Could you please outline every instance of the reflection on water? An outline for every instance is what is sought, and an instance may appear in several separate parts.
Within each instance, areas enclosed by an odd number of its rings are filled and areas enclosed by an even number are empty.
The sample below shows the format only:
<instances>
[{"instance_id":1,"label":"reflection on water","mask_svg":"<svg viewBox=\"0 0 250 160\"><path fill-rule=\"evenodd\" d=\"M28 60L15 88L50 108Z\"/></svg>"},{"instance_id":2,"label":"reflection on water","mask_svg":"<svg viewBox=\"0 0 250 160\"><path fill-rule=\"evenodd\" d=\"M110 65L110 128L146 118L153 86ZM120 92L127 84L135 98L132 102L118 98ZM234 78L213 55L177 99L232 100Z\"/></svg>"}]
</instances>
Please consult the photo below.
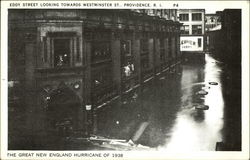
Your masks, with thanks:
<instances>
[{"instance_id":1,"label":"reflection on water","mask_svg":"<svg viewBox=\"0 0 250 160\"><path fill-rule=\"evenodd\" d=\"M173 151L197 151L202 150L204 151L215 150L216 141L217 142L222 140L221 130L223 126L223 116L224 106L220 78L222 70L218 64L210 55L206 55L206 64L183 64L176 68L176 70L163 75L156 80L151 81L143 88L143 92L135 102L121 105L117 104L113 104L113 106L99 110L98 115L98 134L103 136L129 140L132 139L138 144L149 146L155 149ZM207 110L197 109L197 107L206 107L210 107ZM218 82L215 84L209 84L209 82Z\"/></svg>"},{"instance_id":2,"label":"reflection on water","mask_svg":"<svg viewBox=\"0 0 250 160\"><path fill-rule=\"evenodd\" d=\"M211 150L215 150L216 141L217 142L222 140L221 130L223 126L223 112L224 104L222 94L220 79L221 68L219 67L214 59L208 55L206 55L206 63L204 69L202 66L194 65L184 65L181 80L182 92L181 103L181 107L178 112L173 126L171 130L168 134L169 138L163 146L159 147L159 149L166 149L170 151L197 151L202 150L206 151ZM194 108L194 105L208 105L210 109L206 110L198 110ZM196 93L201 90L203 90L209 93L206 95L200 95ZM209 82L218 82L218 85L210 85Z\"/></svg>"}]
</instances>

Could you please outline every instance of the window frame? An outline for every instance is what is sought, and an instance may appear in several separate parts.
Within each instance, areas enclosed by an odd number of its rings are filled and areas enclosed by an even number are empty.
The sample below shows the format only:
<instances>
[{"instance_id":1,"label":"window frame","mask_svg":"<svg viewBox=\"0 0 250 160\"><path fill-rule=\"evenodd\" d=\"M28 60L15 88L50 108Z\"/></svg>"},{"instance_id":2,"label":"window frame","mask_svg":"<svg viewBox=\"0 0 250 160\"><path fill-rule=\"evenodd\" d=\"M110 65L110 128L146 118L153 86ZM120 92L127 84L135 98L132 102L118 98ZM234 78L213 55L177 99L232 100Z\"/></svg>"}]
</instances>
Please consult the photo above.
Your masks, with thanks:
<instances>
[{"instance_id":1,"label":"window frame","mask_svg":"<svg viewBox=\"0 0 250 160\"><path fill-rule=\"evenodd\" d=\"M202 21L202 13L192 13L191 18L192 16L192 21ZM195 15L196 15L196 16L195 17ZM200 16L197 16L198 15Z\"/></svg>"},{"instance_id":2,"label":"window frame","mask_svg":"<svg viewBox=\"0 0 250 160\"><path fill-rule=\"evenodd\" d=\"M189 29L190 31L190 26L188 25L183 25L182 28L183 26L184 30L181 29L181 34L189 35L190 33ZM187 31L186 29L187 27Z\"/></svg>"},{"instance_id":3,"label":"window frame","mask_svg":"<svg viewBox=\"0 0 250 160\"><path fill-rule=\"evenodd\" d=\"M198 35L202 34L202 29L202 25L196 25L192 25L192 35ZM197 26L197 29L195 31L199 31L200 30L200 33L194 33L194 27L195 26ZM200 26L201 27L199 30L198 27Z\"/></svg>"},{"instance_id":4,"label":"window frame","mask_svg":"<svg viewBox=\"0 0 250 160\"><path fill-rule=\"evenodd\" d=\"M179 15L179 20L182 21L189 21L189 14L187 13L182 13L180 14ZM184 16L183 19L181 19L182 16ZM187 17L186 17L183 15L187 15Z\"/></svg>"},{"instance_id":5,"label":"window frame","mask_svg":"<svg viewBox=\"0 0 250 160\"><path fill-rule=\"evenodd\" d=\"M77 32L67 32L64 31L60 32L47 32L45 37L42 37L43 41L43 62L45 63L49 63L49 66L52 68L64 68L73 67L76 63L80 63L82 61L81 50L81 37L77 35ZM69 64L64 66L55 66L55 47L54 41L58 39L68 39L69 41L69 49L70 51L69 56L70 56L69 60Z\"/></svg>"}]
</instances>

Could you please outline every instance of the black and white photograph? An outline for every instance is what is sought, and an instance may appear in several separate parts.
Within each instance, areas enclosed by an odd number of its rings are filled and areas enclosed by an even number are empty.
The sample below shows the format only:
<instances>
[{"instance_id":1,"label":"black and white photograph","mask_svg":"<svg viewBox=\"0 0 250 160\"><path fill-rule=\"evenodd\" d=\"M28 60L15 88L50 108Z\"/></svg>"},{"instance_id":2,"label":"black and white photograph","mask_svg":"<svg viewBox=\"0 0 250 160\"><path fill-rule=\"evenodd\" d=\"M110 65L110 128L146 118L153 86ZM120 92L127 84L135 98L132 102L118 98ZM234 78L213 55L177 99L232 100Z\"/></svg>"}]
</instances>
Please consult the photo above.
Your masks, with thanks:
<instances>
[{"instance_id":1,"label":"black and white photograph","mask_svg":"<svg viewBox=\"0 0 250 160\"><path fill-rule=\"evenodd\" d=\"M167 2L159 1L153 2L145 1L41 1L6 1L1 7L5 8L3 17L6 23L1 23L1 50L1 145L5 151L0 151L5 160L14 159L40 158L79 159L113 159L136 158L126 155L131 153L140 155L154 153L205 153L229 153L227 156L220 158L230 157L230 153L243 153L239 157L232 155L231 160L245 159L249 158L249 75L249 1L230 1L226 4L222 2L215 1L197 4L197 0L191 2L175 1Z\"/></svg>"}]
</instances>

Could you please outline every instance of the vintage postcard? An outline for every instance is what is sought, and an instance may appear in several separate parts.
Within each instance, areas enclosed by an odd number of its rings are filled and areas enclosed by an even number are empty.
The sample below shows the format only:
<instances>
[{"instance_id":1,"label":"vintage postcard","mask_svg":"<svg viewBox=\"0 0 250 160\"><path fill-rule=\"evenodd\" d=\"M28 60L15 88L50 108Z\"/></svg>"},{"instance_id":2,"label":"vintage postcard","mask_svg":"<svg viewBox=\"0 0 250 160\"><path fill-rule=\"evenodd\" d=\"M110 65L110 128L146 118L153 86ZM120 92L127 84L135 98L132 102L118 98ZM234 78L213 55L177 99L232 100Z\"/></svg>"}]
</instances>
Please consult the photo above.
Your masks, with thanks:
<instances>
[{"instance_id":1,"label":"vintage postcard","mask_svg":"<svg viewBox=\"0 0 250 160\"><path fill-rule=\"evenodd\" d=\"M134 159L223 159L242 160L249 159L249 1L1 1L1 159L7 160L18 159Z\"/></svg>"}]
</instances>

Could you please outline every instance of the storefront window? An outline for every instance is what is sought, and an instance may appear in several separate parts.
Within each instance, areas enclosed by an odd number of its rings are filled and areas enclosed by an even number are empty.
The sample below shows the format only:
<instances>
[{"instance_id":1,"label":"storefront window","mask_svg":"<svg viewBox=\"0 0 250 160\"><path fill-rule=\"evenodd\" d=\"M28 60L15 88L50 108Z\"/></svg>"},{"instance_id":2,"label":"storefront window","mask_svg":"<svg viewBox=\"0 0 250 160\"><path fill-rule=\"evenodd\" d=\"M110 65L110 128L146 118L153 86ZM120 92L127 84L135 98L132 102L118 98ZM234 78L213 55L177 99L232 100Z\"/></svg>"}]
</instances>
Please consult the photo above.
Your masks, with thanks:
<instances>
[{"instance_id":1,"label":"storefront window","mask_svg":"<svg viewBox=\"0 0 250 160\"><path fill-rule=\"evenodd\" d=\"M97 69L93 71L92 86L94 88L99 87L103 87L108 85L111 84L112 78L111 80L112 76L112 74L111 67L109 66L107 66L100 69Z\"/></svg>"},{"instance_id":2,"label":"storefront window","mask_svg":"<svg viewBox=\"0 0 250 160\"><path fill-rule=\"evenodd\" d=\"M129 61L128 60L127 64L122 67L123 71L123 76L128 77L132 75L133 75L134 71L135 73L135 68L133 62Z\"/></svg>"},{"instance_id":3,"label":"storefront window","mask_svg":"<svg viewBox=\"0 0 250 160\"><path fill-rule=\"evenodd\" d=\"M125 77L130 77L135 71L134 62L133 57L131 51L131 40L122 40L121 43L121 54L122 76Z\"/></svg>"}]
</instances>

